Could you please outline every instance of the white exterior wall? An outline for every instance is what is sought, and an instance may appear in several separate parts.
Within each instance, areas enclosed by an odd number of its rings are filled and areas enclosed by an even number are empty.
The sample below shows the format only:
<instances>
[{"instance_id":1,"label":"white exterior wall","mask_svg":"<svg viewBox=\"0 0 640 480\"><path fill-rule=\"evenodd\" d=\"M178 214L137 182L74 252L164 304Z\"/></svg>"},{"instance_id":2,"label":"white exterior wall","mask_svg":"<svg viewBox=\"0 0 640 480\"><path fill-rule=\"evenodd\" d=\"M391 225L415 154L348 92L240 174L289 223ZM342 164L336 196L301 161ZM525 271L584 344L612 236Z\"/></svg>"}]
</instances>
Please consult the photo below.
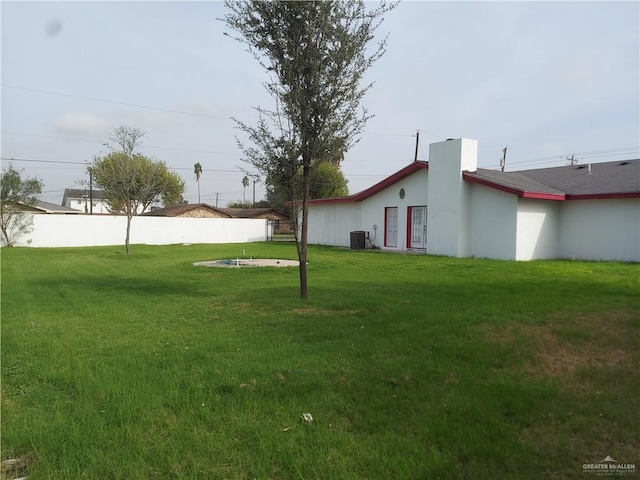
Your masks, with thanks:
<instances>
[{"instance_id":1,"label":"white exterior wall","mask_svg":"<svg viewBox=\"0 0 640 480\"><path fill-rule=\"evenodd\" d=\"M350 246L350 231L362 230L360 218L360 203L325 203L314 205L309 207L308 228L308 244L330 245L346 247Z\"/></svg>"},{"instance_id":2,"label":"white exterior wall","mask_svg":"<svg viewBox=\"0 0 640 480\"><path fill-rule=\"evenodd\" d=\"M138 216L132 218L130 243L158 245L184 243L236 243L260 241L266 241L266 219L191 218ZM48 215L38 214L33 216L33 231L16 242L16 246L47 247L63 247L117 245L124 245L126 233L126 216L104 215Z\"/></svg>"},{"instance_id":3,"label":"white exterior wall","mask_svg":"<svg viewBox=\"0 0 640 480\"><path fill-rule=\"evenodd\" d=\"M469 184L469 208L470 212L469 225L470 235L469 256L507 260L514 260L516 256L516 230L518 210L517 198L513 195L493 189L488 188L475 184Z\"/></svg>"},{"instance_id":4,"label":"white exterior wall","mask_svg":"<svg viewBox=\"0 0 640 480\"><path fill-rule=\"evenodd\" d=\"M384 190L368 198L361 202L361 220L362 230L369 231L373 243L382 249L403 251L407 249L407 212L409 206L427 206L428 180L429 175L427 169L422 169L412 175L401 180ZM398 234L396 247L384 247L385 223L385 207L398 207ZM399 194L402 188L405 192L405 198L401 199ZM427 230L429 227L429 217L427 212ZM378 229L373 230L375 224Z\"/></svg>"},{"instance_id":5,"label":"white exterior wall","mask_svg":"<svg viewBox=\"0 0 640 480\"><path fill-rule=\"evenodd\" d=\"M101 200L93 200L93 209L91 210L89 199L73 197L69 197L63 205L64 206L80 211L84 213L101 214L111 214L111 213L107 205ZM143 213L141 205L137 209L137 214L139 215ZM149 207L146 211L150 211Z\"/></svg>"},{"instance_id":6,"label":"white exterior wall","mask_svg":"<svg viewBox=\"0 0 640 480\"><path fill-rule=\"evenodd\" d=\"M350 232L359 230L369 232L369 237L372 243L384 249L393 250L406 250L407 212L409 206L423 206L427 204L427 193L428 175L427 170L423 169L397 182L388 188L360 202L343 202L311 204L309 210L309 222L308 243L350 247ZM384 243L385 215L385 207L398 207L398 230L397 247L385 248ZM402 188L405 192L405 198L401 200L399 193ZM427 217L427 229L430 223Z\"/></svg>"},{"instance_id":7,"label":"white exterior wall","mask_svg":"<svg viewBox=\"0 0 640 480\"><path fill-rule=\"evenodd\" d=\"M518 198L517 233L517 249L515 259L520 260L549 259L558 257L558 248L560 213L560 202Z\"/></svg>"},{"instance_id":8,"label":"white exterior wall","mask_svg":"<svg viewBox=\"0 0 640 480\"><path fill-rule=\"evenodd\" d=\"M559 257L568 259L601 260L640 261L640 199L608 199L606 200L576 200L563 202L561 214L561 227L559 237Z\"/></svg>"},{"instance_id":9,"label":"white exterior wall","mask_svg":"<svg viewBox=\"0 0 640 480\"><path fill-rule=\"evenodd\" d=\"M67 198L64 206L80 211L85 212L85 206L87 214L91 209L89 199L73 198ZM106 205L100 200L93 200L93 214L108 214L110 213Z\"/></svg>"},{"instance_id":10,"label":"white exterior wall","mask_svg":"<svg viewBox=\"0 0 640 480\"><path fill-rule=\"evenodd\" d=\"M468 171L473 172L477 170L477 153L478 145L476 140L466 139L455 139L431 144L429 151L429 165L430 179L428 195L428 225L427 252L434 254L461 257L469 256L469 242L470 234L469 230L470 194L469 187L462 179L462 171Z\"/></svg>"},{"instance_id":11,"label":"white exterior wall","mask_svg":"<svg viewBox=\"0 0 640 480\"><path fill-rule=\"evenodd\" d=\"M369 232L372 243L384 249L385 221L385 207L398 207L398 226L397 247L385 247L390 250L407 250L407 209L412 206L427 205L427 253L457 257L471 256L510 260L524 260L562 258L593 260L615 260L640 262L640 199L573 200L559 201L530 199L462 180L462 171L477 171L477 141L468 139L456 139L429 145L429 170L420 170L359 203L349 202L310 205L309 243L350 246L350 231L361 230ZM399 189L405 189L405 198L400 200Z\"/></svg>"}]
</instances>

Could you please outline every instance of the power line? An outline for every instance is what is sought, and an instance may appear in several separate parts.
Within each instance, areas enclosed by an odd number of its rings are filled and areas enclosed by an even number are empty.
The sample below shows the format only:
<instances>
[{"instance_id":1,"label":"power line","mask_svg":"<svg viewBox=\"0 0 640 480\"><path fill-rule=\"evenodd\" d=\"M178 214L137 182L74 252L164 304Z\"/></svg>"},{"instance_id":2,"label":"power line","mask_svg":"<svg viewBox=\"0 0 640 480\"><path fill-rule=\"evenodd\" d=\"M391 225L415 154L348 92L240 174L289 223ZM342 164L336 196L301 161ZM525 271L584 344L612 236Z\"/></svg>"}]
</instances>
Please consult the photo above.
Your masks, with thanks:
<instances>
[{"instance_id":1,"label":"power line","mask_svg":"<svg viewBox=\"0 0 640 480\"><path fill-rule=\"evenodd\" d=\"M64 164L87 165L89 165L85 162L62 161L56 160L32 159L17 158L11 157L0 157L0 160L8 161L29 162L47 163Z\"/></svg>"},{"instance_id":2,"label":"power line","mask_svg":"<svg viewBox=\"0 0 640 480\"><path fill-rule=\"evenodd\" d=\"M71 164L76 165L89 166L89 162L81 162L53 160L35 159L30 159L10 157L0 157L0 160L6 161L27 162L45 163L58 164ZM204 169L203 167L203 172L231 173L241 173L241 170L210 169ZM174 170L184 170L193 171L193 168L179 167L172 167L168 166L169 169Z\"/></svg>"},{"instance_id":3,"label":"power line","mask_svg":"<svg viewBox=\"0 0 640 480\"><path fill-rule=\"evenodd\" d=\"M419 132L421 132L425 133L430 136L436 138L443 140L445 140L445 137L431 133L423 129L418 129Z\"/></svg>"},{"instance_id":4,"label":"power line","mask_svg":"<svg viewBox=\"0 0 640 480\"><path fill-rule=\"evenodd\" d=\"M25 132L19 132L3 130L0 132L6 134L29 136L47 138L73 141L89 143L94 143L104 145L104 141L57 136L40 134ZM213 151L178 148L149 145L144 145L147 148L176 151L185 152L202 153L224 155L237 156L239 153L234 153Z\"/></svg>"},{"instance_id":5,"label":"power line","mask_svg":"<svg viewBox=\"0 0 640 480\"><path fill-rule=\"evenodd\" d=\"M622 147L622 148L588 151L571 154L583 158L592 158L626 154L634 152L640 152L640 147ZM6 161L27 162L76 165L88 166L89 162L54 160L14 157L0 157L0 160ZM525 160L515 161L511 163L516 165L543 163L551 161L562 160L566 158L567 154L560 154L551 156ZM240 169L233 170L223 169L203 169L203 172L236 173L241 173ZM373 178L387 176L383 174L353 174L348 177L366 177ZM182 167L168 167L174 170L187 170L192 171L192 168ZM350 160L349 163L355 163L359 160Z\"/></svg>"},{"instance_id":6,"label":"power line","mask_svg":"<svg viewBox=\"0 0 640 480\"><path fill-rule=\"evenodd\" d=\"M123 102L95 98L50 91L36 89L6 84L2 84L2 87L34 92L46 94L93 101L110 104L153 110L186 115L225 120L232 120L232 117L227 117L205 114L163 108Z\"/></svg>"},{"instance_id":7,"label":"power line","mask_svg":"<svg viewBox=\"0 0 640 480\"><path fill-rule=\"evenodd\" d=\"M597 157L619 155L634 153L640 151L639 145L634 147L625 147L610 149L589 151L573 153L571 155L582 157ZM563 160L570 154L564 153L546 157L542 157L531 159L514 161L511 163L520 166L524 164L531 164L544 163L557 160Z\"/></svg>"},{"instance_id":8,"label":"power line","mask_svg":"<svg viewBox=\"0 0 640 480\"><path fill-rule=\"evenodd\" d=\"M131 107L206 118L210 118L224 120L233 120L233 118L165 108L96 98L71 94L6 84L0 84L5 88L9 88L38 93L92 101ZM183 149L148 145L147 148L200 153L206 153L224 155L237 155L237 153L220 152L200 150ZM627 150L638 151L639 147L628 147L628 148L587 152L578 153L575 155L584 156L605 156L616 151ZM18 132L3 131L3 133L22 135L39 136L45 138L56 138L86 142L99 142L92 140L76 139ZM535 162L556 160L558 156L543 157L537 159L514 161L515 165L530 164ZM375 132L362 132L362 135L384 136L407 137L413 137L413 134L402 134ZM431 133L425 130L419 129L423 132L430 136L440 139L444 139L444 137ZM559 157L567 156L569 154L562 154ZM589 155L592 153L598 153L598 155Z\"/></svg>"},{"instance_id":9,"label":"power line","mask_svg":"<svg viewBox=\"0 0 640 480\"><path fill-rule=\"evenodd\" d=\"M75 141L89 143L104 143L100 141L84 139L65 137L48 135L31 133L25 132L17 132L13 131L1 130L0 133L7 134L17 135L38 137L55 139Z\"/></svg>"},{"instance_id":10,"label":"power line","mask_svg":"<svg viewBox=\"0 0 640 480\"><path fill-rule=\"evenodd\" d=\"M413 137L416 135L410 134L397 134L389 133L369 132L362 132L362 135L384 136L405 137Z\"/></svg>"},{"instance_id":11,"label":"power line","mask_svg":"<svg viewBox=\"0 0 640 480\"><path fill-rule=\"evenodd\" d=\"M50 95L93 101L104 103L152 110L207 118L233 121L232 117L228 117L205 114L165 108L110 100L64 93L6 84L1 84L2 87ZM407 137L413 137L413 134L379 133L381 132L362 132L362 135L384 136ZM429 135L438 138L443 139L445 138L422 130ZM157 148L164 148L162 147L154 147Z\"/></svg>"},{"instance_id":12,"label":"power line","mask_svg":"<svg viewBox=\"0 0 640 480\"><path fill-rule=\"evenodd\" d=\"M94 143L104 145L103 141L94 140L71 137L58 136L41 134L26 132L20 132L5 130L0 130L0 133L15 135L39 137L63 140L75 141L89 143ZM150 145L144 145L147 148L159 149L186 152L212 154L234 156L240 156L239 153L220 152L216 151L200 150L180 148L166 147ZM349 159L348 163L372 163L372 159ZM380 134L381 135L398 136L413 137L413 135ZM426 157L421 143L420 148L424 158ZM375 160L373 161L387 162L386 158L379 160Z\"/></svg>"},{"instance_id":13,"label":"power line","mask_svg":"<svg viewBox=\"0 0 640 480\"><path fill-rule=\"evenodd\" d=\"M0 160L6 161L29 162L55 164L66 164L88 166L89 162L70 161L35 159L31 159L12 157L0 157ZM211 169L203 168L203 172L232 173L243 173L243 171L239 169L235 170L221 169ZM354 174L349 177L370 177L374 178L379 177L384 177L387 175L381 174ZM171 170L193 171L193 167L169 167ZM259 172L252 172L251 175L259 176Z\"/></svg>"}]
</instances>

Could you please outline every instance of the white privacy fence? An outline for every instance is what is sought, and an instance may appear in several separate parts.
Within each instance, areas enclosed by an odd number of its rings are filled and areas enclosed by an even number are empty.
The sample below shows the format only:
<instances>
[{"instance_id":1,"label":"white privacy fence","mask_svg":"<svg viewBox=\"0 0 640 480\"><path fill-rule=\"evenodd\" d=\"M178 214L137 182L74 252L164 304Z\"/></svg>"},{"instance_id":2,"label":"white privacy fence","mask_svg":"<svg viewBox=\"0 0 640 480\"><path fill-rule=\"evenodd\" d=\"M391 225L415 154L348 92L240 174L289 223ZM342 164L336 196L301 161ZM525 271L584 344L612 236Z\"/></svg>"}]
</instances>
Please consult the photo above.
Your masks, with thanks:
<instances>
[{"instance_id":1,"label":"white privacy fence","mask_svg":"<svg viewBox=\"0 0 640 480\"><path fill-rule=\"evenodd\" d=\"M210 244L266 241L268 233L266 219L209 218L195 218L134 216L131 223L130 243L157 245L184 243L206 243ZM126 216L112 215L66 215L44 214L24 214L33 216L33 230L16 241L15 246L46 247L64 247L124 245L126 232Z\"/></svg>"}]
</instances>

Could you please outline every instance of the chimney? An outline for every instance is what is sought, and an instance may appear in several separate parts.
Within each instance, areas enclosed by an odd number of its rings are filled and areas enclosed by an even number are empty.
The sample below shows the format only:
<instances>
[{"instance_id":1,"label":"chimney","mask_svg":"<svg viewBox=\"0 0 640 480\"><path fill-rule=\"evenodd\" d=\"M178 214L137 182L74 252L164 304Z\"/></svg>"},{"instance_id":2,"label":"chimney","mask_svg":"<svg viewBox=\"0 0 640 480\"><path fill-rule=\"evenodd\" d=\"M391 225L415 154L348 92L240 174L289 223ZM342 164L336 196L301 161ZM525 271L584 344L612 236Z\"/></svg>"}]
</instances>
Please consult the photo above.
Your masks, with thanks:
<instances>
[{"instance_id":1,"label":"chimney","mask_svg":"<svg viewBox=\"0 0 640 480\"><path fill-rule=\"evenodd\" d=\"M427 193L428 205L428 219L427 240L430 253L457 257L467 256L469 248L469 222L468 187L463 181L462 172L466 171L473 172L477 171L477 156L478 144L476 140L460 138L431 144L429 150L428 189Z\"/></svg>"}]
</instances>

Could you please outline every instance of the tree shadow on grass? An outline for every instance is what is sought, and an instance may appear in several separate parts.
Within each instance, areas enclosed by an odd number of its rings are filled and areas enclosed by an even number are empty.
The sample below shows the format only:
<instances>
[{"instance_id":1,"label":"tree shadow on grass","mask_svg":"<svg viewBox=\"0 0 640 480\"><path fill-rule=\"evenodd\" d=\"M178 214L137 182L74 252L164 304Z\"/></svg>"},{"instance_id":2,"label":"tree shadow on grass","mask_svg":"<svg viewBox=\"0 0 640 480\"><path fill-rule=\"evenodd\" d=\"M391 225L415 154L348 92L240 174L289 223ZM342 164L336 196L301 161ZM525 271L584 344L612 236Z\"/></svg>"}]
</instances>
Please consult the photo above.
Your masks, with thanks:
<instances>
[{"instance_id":1,"label":"tree shadow on grass","mask_svg":"<svg viewBox=\"0 0 640 480\"><path fill-rule=\"evenodd\" d=\"M155 277L145 276L138 277L126 276L121 276L111 273L106 273L99 275L87 275L68 277L59 277L54 280L44 279L30 283L34 287L40 289L71 289L79 293L87 291L94 292L107 296L121 294L127 294L163 297L169 295L182 295L194 297L200 297L209 296L215 293L215 282L198 282L191 278L183 278L173 275L159 275Z\"/></svg>"}]
</instances>

